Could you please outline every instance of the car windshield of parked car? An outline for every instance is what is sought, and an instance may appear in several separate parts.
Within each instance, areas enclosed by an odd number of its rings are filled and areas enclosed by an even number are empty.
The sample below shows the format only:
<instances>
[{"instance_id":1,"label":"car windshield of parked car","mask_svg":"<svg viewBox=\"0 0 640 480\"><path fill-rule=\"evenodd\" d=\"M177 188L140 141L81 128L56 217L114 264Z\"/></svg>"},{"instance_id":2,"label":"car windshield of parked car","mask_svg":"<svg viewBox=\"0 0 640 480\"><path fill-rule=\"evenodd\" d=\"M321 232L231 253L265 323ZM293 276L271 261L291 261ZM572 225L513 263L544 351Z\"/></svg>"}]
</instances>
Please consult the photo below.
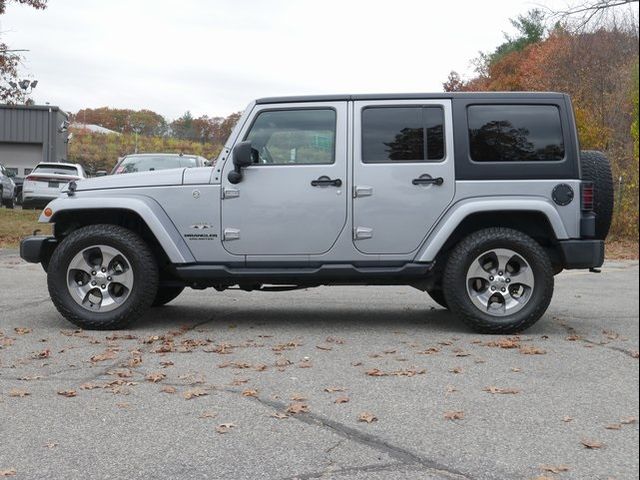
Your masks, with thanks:
<instances>
[{"instance_id":1,"label":"car windshield of parked car","mask_svg":"<svg viewBox=\"0 0 640 480\"><path fill-rule=\"evenodd\" d=\"M78 176L78 170L75 166L71 166L59 165L61 166L53 165L38 165L32 173L45 174L69 175Z\"/></svg>"},{"instance_id":2,"label":"car windshield of parked car","mask_svg":"<svg viewBox=\"0 0 640 480\"><path fill-rule=\"evenodd\" d=\"M142 156L130 156L125 158L116 169L114 173L118 174L169 169L176 168L191 168L197 166L196 158L192 157L163 155L154 156L150 155Z\"/></svg>"}]
</instances>

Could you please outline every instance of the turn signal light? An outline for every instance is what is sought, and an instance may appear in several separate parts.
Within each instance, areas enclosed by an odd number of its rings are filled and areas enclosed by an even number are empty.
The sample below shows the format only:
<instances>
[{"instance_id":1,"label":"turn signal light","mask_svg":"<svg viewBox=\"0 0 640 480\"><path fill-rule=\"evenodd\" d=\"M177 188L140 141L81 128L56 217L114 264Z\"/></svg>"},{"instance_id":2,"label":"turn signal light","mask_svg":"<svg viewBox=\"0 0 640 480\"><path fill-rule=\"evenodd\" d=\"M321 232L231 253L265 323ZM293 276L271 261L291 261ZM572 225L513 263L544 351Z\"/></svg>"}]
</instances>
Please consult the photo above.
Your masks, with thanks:
<instances>
[{"instance_id":1,"label":"turn signal light","mask_svg":"<svg viewBox=\"0 0 640 480\"><path fill-rule=\"evenodd\" d=\"M53 211L52 209L47 207L46 209L45 207L44 213L43 211L44 216L49 218L50 217L53 215Z\"/></svg>"}]
</instances>

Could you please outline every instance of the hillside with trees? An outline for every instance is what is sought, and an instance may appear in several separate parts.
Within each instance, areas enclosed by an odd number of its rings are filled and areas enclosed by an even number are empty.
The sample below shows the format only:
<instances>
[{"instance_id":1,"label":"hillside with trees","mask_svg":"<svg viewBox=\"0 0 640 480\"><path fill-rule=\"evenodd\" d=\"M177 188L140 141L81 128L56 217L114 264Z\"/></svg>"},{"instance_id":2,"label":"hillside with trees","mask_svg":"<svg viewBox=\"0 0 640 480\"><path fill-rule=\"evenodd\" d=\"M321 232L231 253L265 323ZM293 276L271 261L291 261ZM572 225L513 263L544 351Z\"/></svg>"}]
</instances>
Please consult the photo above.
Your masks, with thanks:
<instances>
[{"instance_id":1,"label":"hillside with trees","mask_svg":"<svg viewBox=\"0 0 640 480\"><path fill-rule=\"evenodd\" d=\"M482 53L474 61L476 75L465 80L453 71L443 85L445 91L556 91L568 93L572 99L577 120L581 149L603 150L612 162L616 184L616 205L612 233L614 237L638 238L638 28L634 15L607 17L587 17L593 12L587 9L577 22L564 15L563 22L556 22L550 28L545 24L549 17L537 9L512 21L517 33L515 37L509 37L492 52Z\"/></svg>"},{"instance_id":2,"label":"hillside with trees","mask_svg":"<svg viewBox=\"0 0 640 480\"><path fill-rule=\"evenodd\" d=\"M148 110L115 109L103 107L94 109L85 108L72 115L71 120L75 126L71 128L73 136L69 144L68 157L70 161L82 163L89 172L100 170L110 170L123 155L134 153L156 152L197 154L209 159L215 159L241 114L235 113L225 117L214 117L202 116L194 118L189 111L177 119L170 122L158 113ZM112 134L94 133L81 125L94 124L116 132Z\"/></svg>"}]
</instances>

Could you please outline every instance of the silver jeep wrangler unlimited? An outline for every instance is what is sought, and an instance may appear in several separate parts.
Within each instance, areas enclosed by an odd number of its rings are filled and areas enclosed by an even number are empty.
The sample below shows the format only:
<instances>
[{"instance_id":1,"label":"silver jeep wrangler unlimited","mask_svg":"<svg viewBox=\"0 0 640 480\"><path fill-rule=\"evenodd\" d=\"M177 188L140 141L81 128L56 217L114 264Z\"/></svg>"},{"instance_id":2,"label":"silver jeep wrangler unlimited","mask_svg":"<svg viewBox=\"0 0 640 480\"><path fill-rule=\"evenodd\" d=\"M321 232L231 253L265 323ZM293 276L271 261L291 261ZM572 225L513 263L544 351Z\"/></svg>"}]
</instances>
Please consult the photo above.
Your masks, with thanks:
<instances>
[{"instance_id":1,"label":"silver jeep wrangler unlimited","mask_svg":"<svg viewBox=\"0 0 640 480\"><path fill-rule=\"evenodd\" d=\"M597 152L580 152L570 98L560 93L446 93L434 94L349 95L265 98L249 104L213 167L168 170L98 178L69 184L42 214L39 221L54 224L52 237L28 237L21 242L21 257L40 264L47 270L49 294L60 313L74 324L87 329L121 329L153 306L167 304L187 287L275 291L329 285L407 285L428 292L436 302L455 313L477 331L492 333L520 332L535 323L547 310L554 288L554 275L565 269L597 269L604 261L604 241L610 226L613 203L611 169L605 157Z\"/></svg>"}]
</instances>

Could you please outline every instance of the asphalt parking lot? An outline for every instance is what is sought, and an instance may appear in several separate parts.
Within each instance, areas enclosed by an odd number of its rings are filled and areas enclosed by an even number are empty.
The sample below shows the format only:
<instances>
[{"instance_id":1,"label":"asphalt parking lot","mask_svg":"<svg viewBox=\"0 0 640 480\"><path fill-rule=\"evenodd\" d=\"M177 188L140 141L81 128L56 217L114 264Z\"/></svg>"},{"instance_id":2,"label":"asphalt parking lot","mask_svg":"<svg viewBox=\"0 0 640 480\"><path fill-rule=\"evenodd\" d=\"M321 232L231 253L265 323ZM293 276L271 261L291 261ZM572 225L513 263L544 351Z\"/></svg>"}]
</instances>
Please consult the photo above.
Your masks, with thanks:
<instances>
[{"instance_id":1,"label":"asphalt parking lot","mask_svg":"<svg viewBox=\"0 0 640 480\"><path fill-rule=\"evenodd\" d=\"M556 296L546 317L523 335L508 338L473 334L417 289L388 287L336 287L283 293L187 291L169 306L153 310L130 330L117 332L79 332L59 316L48 299L45 276L40 267L23 263L13 251L0 251L0 474L15 478L208 478L241 479L277 478L402 479L636 479L638 470L638 262L609 263L600 275L578 272L564 273L557 278Z\"/></svg>"}]
</instances>

